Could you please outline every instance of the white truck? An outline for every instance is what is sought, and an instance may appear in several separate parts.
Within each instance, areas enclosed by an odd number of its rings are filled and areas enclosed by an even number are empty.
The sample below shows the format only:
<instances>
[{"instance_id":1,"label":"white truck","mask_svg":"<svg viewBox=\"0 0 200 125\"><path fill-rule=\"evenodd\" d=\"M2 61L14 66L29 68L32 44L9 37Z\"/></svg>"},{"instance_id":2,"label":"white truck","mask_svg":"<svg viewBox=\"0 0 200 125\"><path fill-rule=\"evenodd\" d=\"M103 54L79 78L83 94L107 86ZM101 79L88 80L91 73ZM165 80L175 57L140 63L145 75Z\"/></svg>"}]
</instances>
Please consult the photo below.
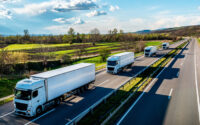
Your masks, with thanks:
<instances>
[{"instance_id":1,"label":"white truck","mask_svg":"<svg viewBox=\"0 0 200 125\"><path fill-rule=\"evenodd\" d=\"M112 56L107 59L107 68L106 68L108 73L111 73L116 74L123 70L124 68L131 67L134 62L134 52L126 52L118 54Z\"/></svg>"},{"instance_id":2,"label":"white truck","mask_svg":"<svg viewBox=\"0 0 200 125\"><path fill-rule=\"evenodd\" d=\"M168 49L169 48L169 44L170 43L166 42L162 44L162 48L164 49Z\"/></svg>"},{"instance_id":3,"label":"white truck","mask_svg":"<svg viewBox=\"0 0 200 125\"><path fill-rule=\"evenodd\" d=\"M28 117L32 117L42 113L44 111L49 107L59 105L61 101L62 101L67 97L72 94L81 90L87 89L87 88L89 84L94 82L95 80L95 64L87 63L81 63L79 64L73 65L58 69L37 74L33 75L28 79L25 79L20 81L16 84L15 93L14 103L15 111L16 114Z\"/></svg>"},{"instance_id":4,"label":"white truck","mask_svg":"<svg viewBox=\"0 0 200 125\"><path fill-rule=\"evenodd\" d=\"M157 47L155 46L147 46L149 47L145 47L144 51L144 55L146 56L150 56L149 57L157 53Z\"/></svg>"}]
</instances>

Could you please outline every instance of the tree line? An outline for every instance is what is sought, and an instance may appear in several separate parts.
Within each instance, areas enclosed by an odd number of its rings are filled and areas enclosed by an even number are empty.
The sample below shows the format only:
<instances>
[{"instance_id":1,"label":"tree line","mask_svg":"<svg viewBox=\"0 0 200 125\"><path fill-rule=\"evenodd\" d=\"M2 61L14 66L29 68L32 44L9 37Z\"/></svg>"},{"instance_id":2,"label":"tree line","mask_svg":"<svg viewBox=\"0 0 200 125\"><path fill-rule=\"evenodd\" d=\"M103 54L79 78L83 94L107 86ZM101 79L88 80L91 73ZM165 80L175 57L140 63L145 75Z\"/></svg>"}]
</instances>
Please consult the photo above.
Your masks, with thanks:
<instances>
[{"instance_id":1,"label":"tree line","mask_svg":"<svg viewBox=\"0 0 200 125\"><path fill-rule=\"evenodd\" d=\"M28 30L24 30L24 34L22 35L4 36L0 35L0 44L1 46L9 44L52 44L67 43L71 44L76 43L86 43L90 42L94 44L98 42L117 42L132 41L136 41L155 40L177 40L177 37L175 36L170 35L166 34L157 34L159 33L151 34L142 34L128 33L124 33L124 31L122 30L118 30L115 28L111 30L109 30L107 34L101 34L99 30L100 29L95 28L91 30L88 34L81 34L77 32L72 28L70 28L67 33L68 34L60 35L40 35L34 36L36 35L30 35Z\"/></svg>"}]
</instances>

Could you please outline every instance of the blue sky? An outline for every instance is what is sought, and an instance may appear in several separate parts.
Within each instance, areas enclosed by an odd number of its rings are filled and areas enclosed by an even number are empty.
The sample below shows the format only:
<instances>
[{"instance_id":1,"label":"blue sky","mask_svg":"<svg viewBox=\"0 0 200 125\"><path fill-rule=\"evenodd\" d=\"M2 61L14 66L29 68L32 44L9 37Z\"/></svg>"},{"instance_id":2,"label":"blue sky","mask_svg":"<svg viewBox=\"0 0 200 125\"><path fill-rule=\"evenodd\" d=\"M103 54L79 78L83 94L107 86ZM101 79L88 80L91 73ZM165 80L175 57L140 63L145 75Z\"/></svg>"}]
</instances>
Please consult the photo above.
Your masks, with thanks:
<instances>
[{"instance_id":1,"label":"blue sky","mask_svg":"<svg viewBox=\"0 0 200 125\"><path fill-rule=\"evenodd\" d=\"M91 29L95 28L99 29L101 33L107 33L111 29L115 28L122 29L126 32L132 32L140 30L149 29L153 30L156 29L200 24L200 0L133 0L0 0L0 34L12 35L15 34L22 34L24 29L28 29L31 34L65 34L71 26L74 28L76 32L83 33L89 33Z\"/></svg>"}]
</instances>

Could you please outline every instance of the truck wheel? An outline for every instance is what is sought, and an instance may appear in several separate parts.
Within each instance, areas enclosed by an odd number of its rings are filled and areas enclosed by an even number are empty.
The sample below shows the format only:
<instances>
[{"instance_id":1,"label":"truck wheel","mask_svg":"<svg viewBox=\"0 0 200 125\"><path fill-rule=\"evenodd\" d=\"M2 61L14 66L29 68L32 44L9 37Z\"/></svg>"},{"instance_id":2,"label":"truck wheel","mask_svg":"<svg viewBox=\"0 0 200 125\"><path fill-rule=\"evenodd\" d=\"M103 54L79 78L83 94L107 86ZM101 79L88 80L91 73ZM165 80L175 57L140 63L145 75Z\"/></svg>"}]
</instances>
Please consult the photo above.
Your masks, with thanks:
<instances>
[{"instance_id":1,"label":"truck wheel","mask_svg":"<svg viewBox=\"0 0 200 125\"><path fill-rule=\"evenodd\" d=\"M42 112L42 108L40 107L39 106L36 110L36 114L37 116L41 114Z\"/></svg>"},{"instance_id":2,"label":"truck wheel","mask_svg":"<svg viewBox=\"0 0 200 125\"><path fill-rule=\"evenodd\" d=\"M55 102L55 106L60 105L61 101L60 103L60 99L56 99Z\"/></svg>"}]
</instances>

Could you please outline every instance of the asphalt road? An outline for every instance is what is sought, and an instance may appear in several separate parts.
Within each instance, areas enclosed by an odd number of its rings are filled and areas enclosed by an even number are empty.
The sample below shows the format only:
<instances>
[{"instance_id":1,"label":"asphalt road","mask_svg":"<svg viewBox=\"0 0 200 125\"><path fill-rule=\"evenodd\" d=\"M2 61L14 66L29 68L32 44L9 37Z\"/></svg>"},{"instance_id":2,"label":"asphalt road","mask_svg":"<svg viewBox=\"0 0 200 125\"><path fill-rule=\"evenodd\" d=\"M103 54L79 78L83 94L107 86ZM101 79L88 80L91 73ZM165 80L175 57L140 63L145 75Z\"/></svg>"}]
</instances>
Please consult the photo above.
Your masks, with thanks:
<instances>
[{"instance_id":1,"label":"asphalt road","mask_svg":"<svg viewBox=\"0 0 200 125\"><path fill-rule=\"evenodd\" d=\"M170 50L162 50L158 51L158 55L154 57L143 57L136 59L136 60L132 68L127 70L123 72L118 75L113 75L106 73L106 71L101 72L96 75L96 80L94 86L94 87L87 91L86 91L80 95L75 95L69 98L59 106L53 109L52 109L39 117L35 118L25 118L20 116L16 116L12 111L13 111L13 107L12 102L7 104L0 107L0 124L2 125L6 124L7 125L18 125L27 124L56 125L61 125L65 124L82 112L92 105L100 99L105 96L114 89L118 88L119 86L150 64L157 59L168 52L172 49L179 45L182 42L178 42L170 46Z\"/></svg>"},{"instance_id":2,"label":"asphalt road","mask_svg":"<svg viewBox=\"0 0 200 125\"><path fill-rule=\"evenodd\" d=\"M146 90L144 94L139 101L135 102L135 105L126 112L117 124L124 125L165 125L200 125L199 118L199 93L198 76L200 76L200 49L195 39L192 39L188 46L172 61L170 65L166 67L164 71L150 84L149 89Z\"/></svg>"}]
</instances>

